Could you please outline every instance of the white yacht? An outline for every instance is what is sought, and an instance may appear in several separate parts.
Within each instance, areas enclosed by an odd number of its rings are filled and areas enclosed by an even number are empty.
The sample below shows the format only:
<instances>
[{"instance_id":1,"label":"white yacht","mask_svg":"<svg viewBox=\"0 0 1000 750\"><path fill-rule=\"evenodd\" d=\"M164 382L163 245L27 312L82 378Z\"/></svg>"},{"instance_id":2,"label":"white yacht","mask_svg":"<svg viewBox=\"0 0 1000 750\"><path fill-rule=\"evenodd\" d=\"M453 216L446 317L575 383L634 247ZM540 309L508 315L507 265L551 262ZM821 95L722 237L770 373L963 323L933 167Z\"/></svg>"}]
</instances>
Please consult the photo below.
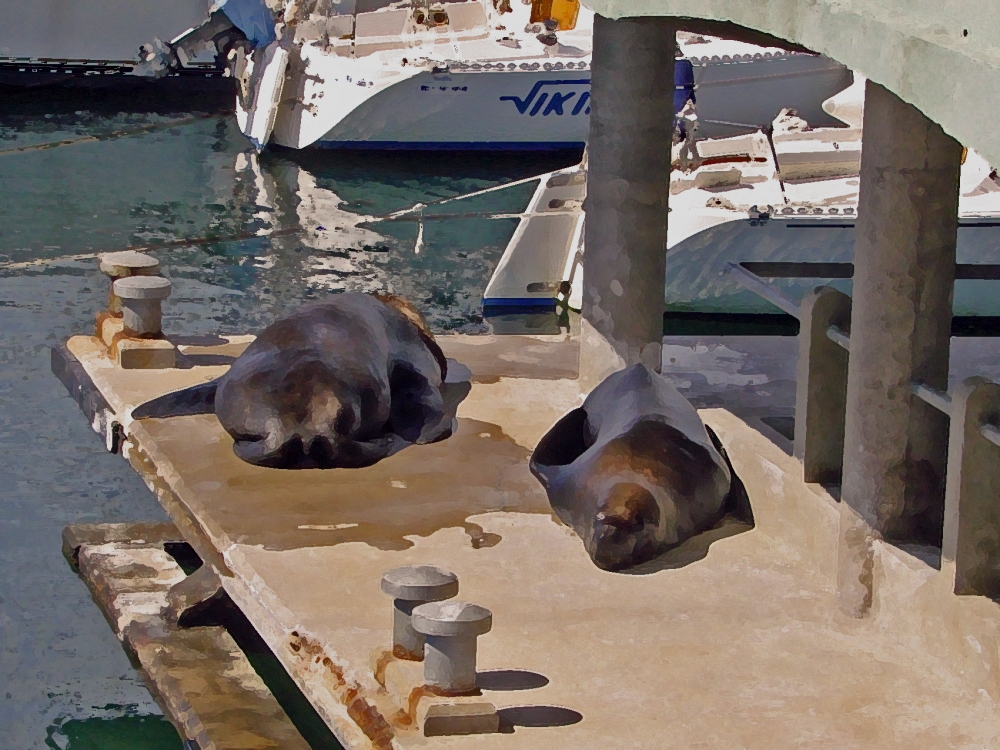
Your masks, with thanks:
<instances>
[{"instance_id":1,"label":"white yacht","mask_svg":"<svg viewBox=\"0 0 1000 750\"><path fill-rule=\"evenodd\" d=\"M823 105L836 116L848 127L814 128L792 112L783 112L770 127L770 138L764 132L674 145L667 238L666 300L672 309L684 311L774 312L773 308L725 274L726 264L753 261L844 262L852 261L861 154L861 121L864 81L860 81ZM585 160L581 165L544 175L482 296L487 315L564 305L579 311L582 305L586 171ZM959 262L993 264L1000 221L1000 176L978 154L969 150L964 157L960 190ZM972 281L956 286L956 314L973 314L986 308ZM802 292L819 282L811 279L781 279L777 285Z\"/></svg>"},{"instance_id":2,"label":"white yacht","mask_svg":"<svg viewBox=\"0 0 1000 750\"><path fill-rule=\"evenodd\" d=\"M241 84L237 110L240 126L259 149L269 142L296 149L315 146L332 148L510 150L582 148L588 132L593 14L574 0L475 0L437 3L432 0L345 0L335 5L326 0L288 3L277 26L276 40L249 53L232 52L233 74ZM703 137L749 132L770 122L782 106L792 106L816 124L835 124L821 109L822 101L851 84L851 72L828 58L681 33L680 52L686 60L675 66L675 80L683 93L693 90L698 103Z\"/></svg>"}]
</instances>

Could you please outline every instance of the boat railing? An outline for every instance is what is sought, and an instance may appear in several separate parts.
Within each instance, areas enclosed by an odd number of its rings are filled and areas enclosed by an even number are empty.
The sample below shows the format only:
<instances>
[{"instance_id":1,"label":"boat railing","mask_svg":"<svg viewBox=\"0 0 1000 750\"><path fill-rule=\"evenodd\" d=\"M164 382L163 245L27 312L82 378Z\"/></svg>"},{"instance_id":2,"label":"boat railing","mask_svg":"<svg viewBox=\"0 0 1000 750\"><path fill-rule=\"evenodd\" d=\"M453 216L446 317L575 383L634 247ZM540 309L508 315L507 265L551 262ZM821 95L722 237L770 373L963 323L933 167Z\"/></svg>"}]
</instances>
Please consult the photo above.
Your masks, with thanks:
<instances>
[{"instance_id":1,"label":"boat railing","mask_svg":"<svg viewBox=\"0 0 1000 750\"><path fill-rule=\"evenodd\" d=\"M799 320L793 455L802 462L804 481L839 485L843 471L849 359L851 347L851 296L830 286L816 286L798 303L764 278L805 278L852 279L854 269L851 263L746 262L726 267L736 281ZM916 380L910 384L910 397L950 417L945 495L942 557L955 565L955 593L989 595L1000 589L1000 548L993 544L987 548L980 543L984 525L993 525L1000 485L1000 384L979 376L967 378L947 392ZM1000 280L1000 264L956 264L955 279Z\"/></svg>"}]
</instances>

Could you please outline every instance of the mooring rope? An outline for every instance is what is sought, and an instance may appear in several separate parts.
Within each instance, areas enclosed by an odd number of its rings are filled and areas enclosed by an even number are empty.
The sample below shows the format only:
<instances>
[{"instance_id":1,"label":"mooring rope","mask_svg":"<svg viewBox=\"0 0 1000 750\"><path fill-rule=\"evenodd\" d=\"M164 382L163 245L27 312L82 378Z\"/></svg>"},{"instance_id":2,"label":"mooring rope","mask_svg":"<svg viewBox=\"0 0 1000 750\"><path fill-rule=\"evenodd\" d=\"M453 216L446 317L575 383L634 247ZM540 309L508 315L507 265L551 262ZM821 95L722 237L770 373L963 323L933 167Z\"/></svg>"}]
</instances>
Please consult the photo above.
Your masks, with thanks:
<instances>
[{"instance_id":1,"label":"mooring rope","mask_svg":"<svg viewBox=\"0 0 1000 750\"><path fill-rule=\"evenodd\" d=\"M436 200L426 203L417 203L410 207L385 214L366 220L365 224L394 220L405 215L421 211L427 207L441 205L451 202L471 198L524 184L541 179L551 173L547 172L537 175L491 186L491 187L467 193Z\"/></svg>"}]
</instances>

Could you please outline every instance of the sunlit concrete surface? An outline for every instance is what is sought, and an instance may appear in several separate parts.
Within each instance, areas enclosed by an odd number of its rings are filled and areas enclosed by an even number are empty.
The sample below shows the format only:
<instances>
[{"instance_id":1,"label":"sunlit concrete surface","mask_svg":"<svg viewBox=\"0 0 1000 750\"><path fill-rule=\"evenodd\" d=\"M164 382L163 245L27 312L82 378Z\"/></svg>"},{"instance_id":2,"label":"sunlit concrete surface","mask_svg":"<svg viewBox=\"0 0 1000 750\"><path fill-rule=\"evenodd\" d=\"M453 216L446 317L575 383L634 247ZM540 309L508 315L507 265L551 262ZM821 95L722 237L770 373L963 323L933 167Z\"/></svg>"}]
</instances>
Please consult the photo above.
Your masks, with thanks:
<instances>
[{"instance_id":1,"label":"sunlit concrete surface","mask_svg":"<svg viewBox=\"0 0 1000 750\"><path fill-rule=\"evenodd\" d=\"M223 586L252 621L313 704L349 748L412 746L524 748L673 746L770 748L792 744L843 748L989 747L1000 730L993 702L1000 699L996 604L980 597L954 597L932 549L899 549L879 543L876 550L877 595L871 618L858 620L841 615L836 603L837 504L821 487L800 482L801 466L767 438L725 409L702 409L702 418L719 433L752 499L756 528L727 523L631 575L605 573L594 567L577 538L550 515L542 490L526 471L527 453L550 423L581 400L576 380L487 377L461 406L459 433L441 444L410 448L368 469L338 472L268 470L242 463L232 455L230 439L212 415L128 422L126 410L171 388L217 375L222 367L156 373L114 370L91 337L75 337L68 345L126 426L126 455L198 550L224 573ZM539 675L522 690L484 690L484 698L523 722L510 734L422 738L400 716L400 707L374 677L373 666L391 643L391 603L378 587L385 570L414 562L440 565L459 574L460 596L493 610L493 631L479 639L479 671L518 670ZM731 347L731 381L755 369ZM527 726L532 715L563 726ZM684 346L666 344L676 367Z\"/></svg>"}]
</instances>

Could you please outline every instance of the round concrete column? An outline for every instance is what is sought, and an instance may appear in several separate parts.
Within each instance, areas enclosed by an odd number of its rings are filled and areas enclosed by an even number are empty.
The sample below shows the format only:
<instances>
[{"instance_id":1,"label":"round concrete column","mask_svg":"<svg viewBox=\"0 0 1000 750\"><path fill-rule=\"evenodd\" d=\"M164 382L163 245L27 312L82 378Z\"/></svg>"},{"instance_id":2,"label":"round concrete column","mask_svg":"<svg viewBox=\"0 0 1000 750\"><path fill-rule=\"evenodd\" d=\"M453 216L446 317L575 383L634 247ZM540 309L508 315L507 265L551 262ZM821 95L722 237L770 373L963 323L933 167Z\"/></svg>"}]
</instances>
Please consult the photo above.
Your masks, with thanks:
<instances>
[{"instance_id":1,"label":"round concrete column","mask_svg":"<svg viewBox=\"0 0 1000 750\"><path fill-rule=\"evenodd\" d=\"M400 567L385 573L381 581L381 590L393 597L393 655L398 658L419 661L424 659L424 636L412 627L411 618L414 608L427 603L448 599L457 595L459 588L458 579L455 574L437 567L424 565Z\"/></svg>"},{"instance_id":2,"label":"round concrete column","mask_svg":"<svg viewBox=\"0 0 1000 750\"><path fill-rule=\"evenodd\" d=\"M414 629L425 636L424 677L427 684L445 694L467 694L476 691L477 638L492 628L492 616L489 610L471 603L453 600L421 605L412 611L412 624Z\"/></svg>"},{"instance_id":3,"label":"round concrete column","mask_svg":"<svg viewBox=\"0 0 1000 750\"><path fill-rule=\"evenodd\" d=\"M641 361L659 371L662 343L669 180L674 111L675 24L671 19L654 17L609 20L597 15L594 22L585 236L587 251L583 274L583 314L581 344L581 380L592 387L610 372Z\"/></svg>"},{"instance_id":4,"label":"round concrete column","mask_svg":"<svg viewBox=\"0 0 1000 750\"><path fill-rule=\"evenodd\" d=\"M111 282L109 293L108 311L115 317L122 317L121 301L115 294L113 288L114 282L119 279L135 276L156 276L159 270L159 262L155 257L134 251L123 251L101 255L100 260L100 270L110 278Z\"/></svg>"},{"instance_id":5,"label":"round concrete column","mask_svg":"<svg viewBox=\"0 0 1000 750\"><path fill-rule=\"evenodd\" d=\"M866 90L859 203L855 245L842 497L849 510L842 520L840 581L841 603L848 613L863 615L872 598L872 540L880 536L891 541L941 545L949 418L911 394L911 382L919 381L939 390L947 390L957 231L961 147L941 127L882 86L869 81Z\"/></svg>"},{"instance_id":6,"label":"round concrete column","mask_svg":"<svg viewBox=\"0 0 1000 750\"><path fill-rule=\"evenodd\" d=\"M113 283L113 292L121 300L124 328L127 335L138 337L155 337L161 334L161 301L168 297L171 291L171 284L168 279L157 276L135 276L119 279Z\"/></svg>"}]
</instances>

